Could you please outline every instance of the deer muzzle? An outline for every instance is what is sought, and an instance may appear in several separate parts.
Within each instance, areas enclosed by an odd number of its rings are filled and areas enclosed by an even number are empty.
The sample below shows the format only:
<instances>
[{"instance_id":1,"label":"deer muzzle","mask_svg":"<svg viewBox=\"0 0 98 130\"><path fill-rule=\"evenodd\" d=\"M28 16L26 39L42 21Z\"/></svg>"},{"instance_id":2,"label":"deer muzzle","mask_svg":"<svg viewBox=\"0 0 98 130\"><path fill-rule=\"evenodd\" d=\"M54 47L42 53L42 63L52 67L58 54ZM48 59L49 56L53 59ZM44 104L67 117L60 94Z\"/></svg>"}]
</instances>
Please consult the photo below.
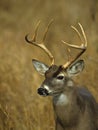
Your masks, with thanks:
<instances>
[{"instance_id":1,"label":"deer muzzle","mask_svg":"<svg viewBox=\"0 0 98 130\"><path fill-rule=\"evenodd\" d=\"M48 96L49 94L47 90L48 89L42 88L38 88L38 90L37 91L39 95L44 96Z\"/></svg>"}]
</instances>

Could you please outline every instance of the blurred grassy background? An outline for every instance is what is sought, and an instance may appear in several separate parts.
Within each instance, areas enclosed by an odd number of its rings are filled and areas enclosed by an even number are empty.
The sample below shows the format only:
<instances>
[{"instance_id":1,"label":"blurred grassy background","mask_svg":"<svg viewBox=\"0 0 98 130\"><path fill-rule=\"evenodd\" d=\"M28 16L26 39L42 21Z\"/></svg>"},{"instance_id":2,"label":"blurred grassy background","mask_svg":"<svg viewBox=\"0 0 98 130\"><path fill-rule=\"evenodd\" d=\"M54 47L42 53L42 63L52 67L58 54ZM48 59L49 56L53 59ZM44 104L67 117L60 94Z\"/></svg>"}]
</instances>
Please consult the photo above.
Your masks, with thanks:
<instances>
[{"instance_id":1,"label":"blurred grassy background","mask_svg":"<svg viewBox=\"0 0 98 130\"><path fill-rule=\"evenodd\" d=\"M74 33L70 28L70 25L74 25L78 28L77 23L80 22L83 26L85 30L87 36L88 42L88 48L86 52L82 57L84 58L85 62L85 70L78 76L74 78L76 82L87 87L92 92L98 102L98 86L97 88L98 82L98 22L98 0L73 0L75 1L69 0L35 0L37 1L31 0L0 0L0 130L54 130L54 119L52 107L51 98L50 97L44 98L37 95L36 90L40 85L43 79L34 69L31 61L33 57L48 63L48 59L46 54L37 48L27 44L24 39L25 35L29 32L33 34L35 26L38 20L42 20L39 32L38 40L43 36L43 32L48 23L49 20L54 19L54 22L49 30L49 32L46 40L46 44L56 58L56 64L62 64L67 60L64 47L60 44L62 39L70 42L71 43L80 44L79 40ZM73 55L75 50L72 50Z\"/></svg>"}]
</instances>

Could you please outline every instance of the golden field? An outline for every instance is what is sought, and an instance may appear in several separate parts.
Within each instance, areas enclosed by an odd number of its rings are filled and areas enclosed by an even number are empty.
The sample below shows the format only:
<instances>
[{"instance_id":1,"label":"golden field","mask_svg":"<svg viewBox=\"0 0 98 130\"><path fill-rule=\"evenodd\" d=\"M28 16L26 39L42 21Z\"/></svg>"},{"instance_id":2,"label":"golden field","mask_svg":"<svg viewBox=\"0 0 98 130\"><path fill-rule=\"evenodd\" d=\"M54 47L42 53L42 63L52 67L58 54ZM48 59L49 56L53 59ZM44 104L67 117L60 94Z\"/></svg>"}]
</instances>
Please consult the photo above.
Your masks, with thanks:
<instances>
[{"instance_id":1,"label":"golden field","mask_svg":"<svg viewBox=\"0 0 98 130\"><path fill-rule=\"evenodd\" d=\"M74 2L71 0L37 0L36 1L32 0L24 0L26 1L20 0L21 1L15 0L0 0L0 130L54 130L54 117L51 99L51 97L45 97L47 98L40 97L37 93L37 89L40 85L44 78L37 73L34 69L32 63L32 59L35 58L40 60L48 64L49 64L48 58L46 54L41 50L33 46L26 43L25 38L26 34L30 33L30 37L32 37L36 23L41 19L41 24L39 29L38 42L42 37L45 29L49 21L50 21L53 17L54 21L49 30L46 40L46 45L51 51L55 57L56 63L57 65L65 63L67 59L66 52L63 45L61 44L61 40L63 40L79 45L80 41L76 35L69 26L73 25L78 28L78 21L83 25L85 32L87 36L88 44L88 48L86 52L82 57L85 61L85 68L83 72L78 76L73 79L79 84L86 86L92 93L98 102L98 40L98 0L86 0L88 1L82 0L74 0ZM74 49L72 51L72 55L75 55Z\"/></svg>"}]
</instances>

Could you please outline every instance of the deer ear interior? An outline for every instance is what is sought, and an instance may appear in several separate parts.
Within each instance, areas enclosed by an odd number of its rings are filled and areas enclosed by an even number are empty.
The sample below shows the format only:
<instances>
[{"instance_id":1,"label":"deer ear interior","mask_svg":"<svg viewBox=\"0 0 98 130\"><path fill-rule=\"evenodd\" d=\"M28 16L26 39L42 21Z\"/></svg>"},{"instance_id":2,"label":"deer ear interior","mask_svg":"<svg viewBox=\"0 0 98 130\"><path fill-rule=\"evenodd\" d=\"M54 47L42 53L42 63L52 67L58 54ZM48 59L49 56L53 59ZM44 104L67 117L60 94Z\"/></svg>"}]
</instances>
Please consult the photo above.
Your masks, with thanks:
<instances>
[{"instance_id":1,"label":"deer ear interior","mask_svg":"<svg viewBox=\"0 0 98 130\"><path fill-rule=\"evenodd\" d=\"M49 66L48 66L42 62L39 61L35 59L33 59L32 62L34 66L35 69L42 75L46 74L45 73L49 68Z\"/></svg>"},{"instance_id":2,"label":"deer ear interior","mask_svg":"<svg viewBox=\"0 0 98 130\"><path fill-rule=\"evenodd\" d=\"M84 61L83 60L79 60L74 63L69 67L68 66L67 72L68 76L74 76L80 73L84 68Z\"/></svg>"}]
</instances>

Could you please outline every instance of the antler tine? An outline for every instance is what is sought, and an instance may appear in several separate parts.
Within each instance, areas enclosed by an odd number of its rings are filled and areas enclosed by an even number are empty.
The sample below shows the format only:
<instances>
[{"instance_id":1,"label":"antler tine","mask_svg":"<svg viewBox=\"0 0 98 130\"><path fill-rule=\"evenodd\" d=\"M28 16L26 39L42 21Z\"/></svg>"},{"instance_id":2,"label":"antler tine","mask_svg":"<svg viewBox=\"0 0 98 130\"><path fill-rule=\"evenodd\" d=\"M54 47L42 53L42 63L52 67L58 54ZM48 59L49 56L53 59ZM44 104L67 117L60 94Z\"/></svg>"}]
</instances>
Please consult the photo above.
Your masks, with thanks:
<instances>
[{"instance_id":1,"label":"antler tine","mask_svg":"<svg viewBox=\"0 0 98 130\"><path fill-rule=\"evenodd\" d=\"M37 25L36 25L34 34L32 40L29 40L28 37L29 34L28 33L25 37L25 41L26 39L27 43L34 44L36 43L36 39L39 26L40 25L40 21L38 21Z\"/></svg>"},{"instance_id":2,"label":"antler tine","mask_svg":"<svg viewBox=\"0 0 98 130\"><path fill-rule=\"evenodd\" d=\"M37 33L40 22L41 21L38 22L36 27L35 32L33 36L33 39L31 40L28 39L28 35L25 36L25 40L29 43L34 45L35 46L39 47L40 48L45 52L46 52L46 53L49 57L51 61L51 65L55 64L54 63L54 58L52 54L51 53L44 44L44 43L46 36L46 35L53 20L51 20L46 29L43 37L41 42L39 43L36 42Z\"/></svg>"},{"instance_id":3,"label":"antler tine","mask_svg":"<svg viewBox=\"0 0 98 130\"><path fill-rule=\"evenodd\" d=\"M39 20L36 26L35 31L35 32L33 36L32 42L36 42L36 39L39 26L41 22Z\"/></svg>"},{"instance_id":4,"label":"antler tine","mask_svg":"<svg viewBox=\"0 0 98 130\"><path fill-rule=\"evenodd\" d=\"M79 23L78 23L81 29L83 37L85 42L83 43L85 43L85 47L87 47L87 39L83 28L81 24Z\"/></svg>"},{"instance_id":5,"label":"antler tine","mask_svg":"<svg viewBox=\"0 0 98 130\"><path fill-rule=\"evenodd\" d=\"M82 39L80 32L77 30L78 29L73 26L70 27L77 33L77 34L82 42L83 42L83 37Z\"/></svg>"},{"instance_id":6,"label":"antler tine","mask_svg":"<svg viewBox=\"0 0 98 130\"><path fill-rule=\"evenodd\" d=\"M79 23L78 23L82 32L82 35L80 33L74 26L71 26L76 32L77 33L79 37L82 42L82 44L80 46L71 44L62 40L62 42L68 46L74 48L83 50L81 49L85 48L86 50L87 44L87 39L85 33L81 24ZM84 40L85 42L83 44L82 36L83 35Z\"/></svg>"},{"instance_id":7,"label":"antler tine","mask_svg":"<svg viewBox=\"0 0 98 130\"><path fill-rule=\"evenodd\" d=\"M53 20L52 18L48 25L46 29L45 30L42 41L43 43L45 41L47 33L48 33L49 28L53 22Z\"/></svg>"},{"instance_id":8,"label":"antler tine","mask_svg":"<svg viewBox=\"0 0 98 130\"><path fill-rule=\"evenodd\" d=\"M77 54L77 56L73 59L67 62L67 63L61 66L64 68L65 68L69 66L74 62L84 53L87 48L87 39L83 28L81 24L79 23L78 23L82 33L82 36L80 33L74 26L71 26L76 32L82 42L82 44L80 46L76 45L73 45L66 42L62 40L63 43L72 48L79 49L81 50L79 54ZM84 42L83 43L83 38L84 38Z\"/></svg>"},{"instance_id":9,"label":"antler tine","mask_svg":"<svg viewBox=\"0 0 98 130\"><path fill-rule=\"evenodd\" d=\"M67 60L70 61L71 57L71 51L69 47L67 47L66 50Z\"/></svg>"}]
</instances>

